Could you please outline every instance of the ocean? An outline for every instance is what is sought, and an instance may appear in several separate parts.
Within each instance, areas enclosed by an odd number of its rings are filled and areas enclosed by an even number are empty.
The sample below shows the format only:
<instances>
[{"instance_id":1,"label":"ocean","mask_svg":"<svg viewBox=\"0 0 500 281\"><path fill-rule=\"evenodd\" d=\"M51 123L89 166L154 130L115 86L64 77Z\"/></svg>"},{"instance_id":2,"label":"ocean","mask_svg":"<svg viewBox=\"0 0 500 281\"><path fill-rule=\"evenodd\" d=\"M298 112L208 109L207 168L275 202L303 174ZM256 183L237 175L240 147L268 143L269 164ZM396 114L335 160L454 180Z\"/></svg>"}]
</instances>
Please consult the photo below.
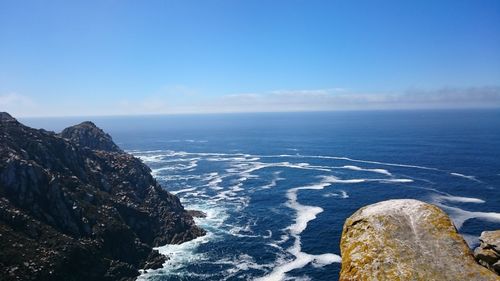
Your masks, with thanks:
<instances>
[{"instance_id":1,"label":"ocean","mask_svg":"<svg viewBox=\"0 0 500 281\"><path fill-rule=\"evenodd\" d=\"M448 213L470 246L475 246L482 231L500 229L500 110L421 110L410 111L223 114L77 118L24 118L19 120L30 126L58 131L63 128L89 119L109 133L120 147L138 157L151 168L153 176L168 190L180 198L185 208L200 210L207 214L207 218L196 218L197 223L207 230L207 235L180 245L166 245L158 249L170 257L163 268L142 274L139 280L337 280L340 269L340 239L344 220L362 206L388 199L413 198L435 204Z\"/></svg>"}]
</instances>

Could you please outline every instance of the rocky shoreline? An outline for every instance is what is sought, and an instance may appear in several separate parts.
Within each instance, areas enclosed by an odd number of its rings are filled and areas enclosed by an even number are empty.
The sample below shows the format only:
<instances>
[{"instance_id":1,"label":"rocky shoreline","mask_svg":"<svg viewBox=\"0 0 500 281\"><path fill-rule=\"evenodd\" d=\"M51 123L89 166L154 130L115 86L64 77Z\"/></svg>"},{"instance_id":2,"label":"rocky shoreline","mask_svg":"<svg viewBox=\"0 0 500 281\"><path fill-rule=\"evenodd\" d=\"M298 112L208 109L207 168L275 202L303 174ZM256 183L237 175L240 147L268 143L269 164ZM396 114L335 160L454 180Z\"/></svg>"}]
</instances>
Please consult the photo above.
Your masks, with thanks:
<instances>
[{"instance_id":1,"label":"rocky shoreline","mask_svg":"<svg viewBox=\"0 0 500 281\"><path fill-rule=\"evenodd\" d=\"M27 127L6 113L0 112L0 280L83 280L135 280L141 270L161 268L167 258L152 248L166 244L179 244L203 235L205 231L195 225L193 217L206 217L202 211L184 209L178 198L161 187L151 175L151 170L138 159L120 149L108 134L89 121L65 129L59 134ZM415 200L401 199L384 201L361 208L345 221L341 241L342 266L339 280L500 280L500 231L486 231L481 234L479 247L472 252L447 215L436 206Z\"/></svg>"},{"instance_id":2,"label":"rocky shoreline","mask_svg":"<svg viewBox=\"0 0 500 281\"><path fill-rule=\"evenodd\" d=\"M181 243L203 235L205 231L195 225L192 215L184 209L178 198L162 188L150 174L151 170L138 159L122 151L112 140L110 136L89 121L66 129L60 134L43 130L38 130L25 126L6 113L0 113L0 249L0 280L134 280L140 269L160 268L166 258L151 248L169 243Z\"/></svg>"},{"instance_id":3,"label":"rocky shoreline","mask_svg":"<svg viewBox=\"0 0 500 281\"><path fill-rule=\"evenodd\" d=\"M482 265L494 272L500 275L500 229L495 231L485 231L481 233L480 239L480 244L474 251L474 255L477 261Z\"/></svg>"},{"instance_id":4,"label":"rocky shoreline","mask_svg":"<svg viewBox=\"0 0 500 281\"><path fill-rule=\"evenodd\" d=\"M448 216L436 206L415 200L405 199L384 201L363 207L346 220L341 239L342 266L339 280L343 281L366 280L489 280L500 280L500 276L480 265L475 259L473 254L464 240L459 234ZM484 257L494 257L498 252L498 232L494 235L487 232L481 236L481 249L476 251L476 257L484 265ZM496 260L489 258L487 264L493 266L498 260L498 255Z\"/></svg>"}]
</instances>

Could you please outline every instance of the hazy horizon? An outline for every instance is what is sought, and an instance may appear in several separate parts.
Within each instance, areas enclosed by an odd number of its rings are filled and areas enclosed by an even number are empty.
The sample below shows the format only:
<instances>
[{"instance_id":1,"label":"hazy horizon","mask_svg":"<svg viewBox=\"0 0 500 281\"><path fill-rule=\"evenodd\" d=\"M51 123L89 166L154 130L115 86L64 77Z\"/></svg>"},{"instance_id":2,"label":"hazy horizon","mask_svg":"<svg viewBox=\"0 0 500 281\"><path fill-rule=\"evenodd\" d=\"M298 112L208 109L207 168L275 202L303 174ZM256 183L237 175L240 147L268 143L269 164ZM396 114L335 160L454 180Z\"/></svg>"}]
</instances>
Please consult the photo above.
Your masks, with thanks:
<instances>
[{"instance_id":1,"label":"hazy horizon","mask_svg":"<svg viewBox=\"0 0 500 281\"><path fill-rule=\"evenodd\" d=\"M364 114L389 113L405 112L422 113L431 112L435 113L458 112L478 112L499 111L500 107L493 106L489 107L470 107L448 108L419 108L397 109L354 109L336 110L284 111L269 111L225 112L197 112L175 113L159 113L125 114L91 115L15 115L8 111L1 111L9 114L20 121L39 119L83 119L90 121L94 120L89 118L139 118L143 117L145 118L187 116L215 116L248 115L267 115L294 114L322 114L349 113L353 114L360 113Z\"/></svg>"}]
</instances>

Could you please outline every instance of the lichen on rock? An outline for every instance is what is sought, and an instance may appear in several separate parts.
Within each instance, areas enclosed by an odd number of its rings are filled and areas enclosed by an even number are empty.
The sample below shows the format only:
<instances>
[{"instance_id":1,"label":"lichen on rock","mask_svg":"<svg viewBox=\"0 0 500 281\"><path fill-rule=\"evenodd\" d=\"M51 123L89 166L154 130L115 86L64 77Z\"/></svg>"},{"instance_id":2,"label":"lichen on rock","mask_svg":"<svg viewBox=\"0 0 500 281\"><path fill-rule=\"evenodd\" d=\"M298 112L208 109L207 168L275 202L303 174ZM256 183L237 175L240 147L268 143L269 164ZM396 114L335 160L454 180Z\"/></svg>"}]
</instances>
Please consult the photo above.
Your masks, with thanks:
<instances>
[{"instance_id":1,"label":"lichen on rock","mask_svg":"<svg viewBox=\"0 0 500 281\"><path fill-rule=\"evenodd\" d=\"M494 280L499 280L497 276L487 269L476 263L470 250L447 215L436 206L415 200L406 199L384 201L364 207L357 211L347 219L344 225L341 241L342 267L339 280L343 281L366 280Z\"/></svg>"}]
</instances>

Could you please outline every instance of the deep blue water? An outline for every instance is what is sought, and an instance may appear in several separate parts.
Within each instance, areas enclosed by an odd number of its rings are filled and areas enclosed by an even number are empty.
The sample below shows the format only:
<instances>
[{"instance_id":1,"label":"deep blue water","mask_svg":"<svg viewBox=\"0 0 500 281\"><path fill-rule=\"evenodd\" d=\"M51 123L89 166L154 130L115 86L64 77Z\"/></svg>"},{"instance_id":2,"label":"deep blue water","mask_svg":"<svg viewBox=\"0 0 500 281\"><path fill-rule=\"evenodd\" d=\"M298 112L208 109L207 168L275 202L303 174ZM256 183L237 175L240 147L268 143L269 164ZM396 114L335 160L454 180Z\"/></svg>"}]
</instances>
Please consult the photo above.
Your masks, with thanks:
<instances>
[{"instance_id":1,"label":"deep blue water","mask_svg":"<svg viewBox=\"0 0 500 281\"><path fill-rule=\"evenodd\" d=\"M186 208L203 210L209 216L196 221L209 232L206 236L184 244L159 248L171 257L165 268L143 275L144 280L246 280L264 277L268 280L337 280L339 270L339 242L344 220L361 206L392 198L414 198L437 204L449 214L470 245L474 245L482 230L500 229L500 110L462 110L453 111L349 112L150 116L146 117L96 117L91 120L108 132L121 147L139 157L152 169L153 174L164 187L179 196ZM65 127L90 118L46 118L20 120L29 125L58 131Z\"/></svg>"}]
</instances>

